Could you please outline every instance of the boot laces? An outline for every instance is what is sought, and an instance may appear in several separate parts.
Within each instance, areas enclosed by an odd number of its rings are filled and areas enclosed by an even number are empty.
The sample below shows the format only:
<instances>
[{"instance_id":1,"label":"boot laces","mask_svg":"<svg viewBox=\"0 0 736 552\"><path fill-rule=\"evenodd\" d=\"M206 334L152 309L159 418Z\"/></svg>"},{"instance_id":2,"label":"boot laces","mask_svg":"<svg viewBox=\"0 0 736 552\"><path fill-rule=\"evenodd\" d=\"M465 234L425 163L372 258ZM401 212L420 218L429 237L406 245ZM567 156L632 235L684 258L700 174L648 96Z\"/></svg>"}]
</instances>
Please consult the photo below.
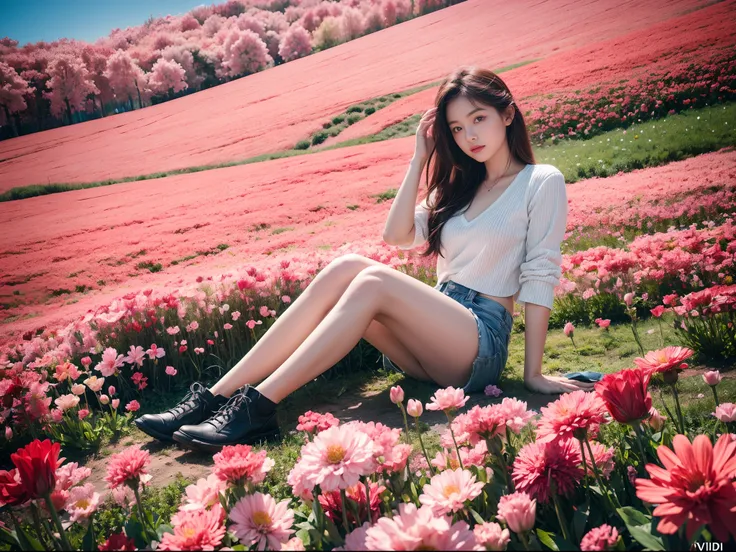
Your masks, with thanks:
<instances>
[{"instance_id":1,"label":"boot laces","mask_svg":"<svg viewBox=\"0 0 736 552\"><path fill-rule=\"evenodd\" d=\"M235 394L213 414L209 421L215 421L222 422L222 424L228 423L240 409L244 402L246 404L246 413L247 411L249 422L250 420L250 412L248 406L252 403L252 399L246 395L248 389L247 387L240 392Z\"/></svg>"},{"instance_id":2,"label":"boot laces","mask_svg":"<svg viewBox=\"0 0 736 552\"><path fill-rule=\"evenodd\" d=\"M206 388L198 382L194 382L190 387L190 390L181 402L168 411L177 416L182 413L189 406L196 406Z\"/></svg>"}]
</instances>

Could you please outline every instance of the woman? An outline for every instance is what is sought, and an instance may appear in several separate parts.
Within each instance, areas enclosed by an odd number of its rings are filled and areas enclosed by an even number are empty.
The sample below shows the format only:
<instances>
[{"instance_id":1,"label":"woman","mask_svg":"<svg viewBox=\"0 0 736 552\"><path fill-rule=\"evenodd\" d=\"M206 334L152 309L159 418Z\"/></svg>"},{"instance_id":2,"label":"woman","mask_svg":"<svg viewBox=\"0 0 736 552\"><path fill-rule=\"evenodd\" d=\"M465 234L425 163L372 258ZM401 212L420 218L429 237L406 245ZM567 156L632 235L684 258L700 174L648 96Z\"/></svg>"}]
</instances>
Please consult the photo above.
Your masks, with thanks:
<instances>
[{"instance_id":1,"label":"woman","mask_svg":"<svg viewBox=\"0 0 736 552\"><path fill-rule=\"evenodd\" d=\"M363 256L349 254L334 260L323 270L247 354L209 390L194 382L189 395L177 406L161 414L145 415L135 421L140 429L156 438L176 441L187 447L215 451L223 446L279 437L275 404L341 360L363 338L384 354L384 364L415 378L476 392L497 381L507 360L514 300L525 305L525 386L543 394L593 388L593 383L542 375L541 366L554 288L559 283L561 258L560 247L566 226L567 202L563 174L552 165L536 165L524 120L504 82L491 71L471 67L458 69L441 84L434 106L423 115L417 129L415 151L405 178L390 209L383 235L385 242L408 250L429 241L425 255L437 254L438 285L433 288L408 275ZM435 155L431 179L427 168L428 198L415 208L421 172ZM261 381L257 388L248 384Z\"/></svg>"}]
</instances>

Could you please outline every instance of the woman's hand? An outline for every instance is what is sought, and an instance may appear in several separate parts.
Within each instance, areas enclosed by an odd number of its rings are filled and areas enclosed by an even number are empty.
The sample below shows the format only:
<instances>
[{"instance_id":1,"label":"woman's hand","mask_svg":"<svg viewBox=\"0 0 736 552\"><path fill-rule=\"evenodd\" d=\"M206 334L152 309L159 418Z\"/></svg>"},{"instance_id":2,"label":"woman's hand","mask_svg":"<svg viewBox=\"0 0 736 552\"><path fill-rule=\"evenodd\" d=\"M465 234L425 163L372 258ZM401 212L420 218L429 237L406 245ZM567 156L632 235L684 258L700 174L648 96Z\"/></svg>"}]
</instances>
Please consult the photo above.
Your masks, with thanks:
<instances>
[{"instance_id":1,"label":"woman's hand","mask_svg":"<svg viewBox=\"0 0 736 552\"><path fill-rule=\"evenodd\" d=\"M436 112L436 108L434 107L424 113L417 128L416 135L416 140L414 157L418 159L426 160L434 147L435 143L431 133L431 128L434 122Z\"/></svg>"},{"instance_id":2,"label":"woman's hand","mask_svg":"<svg viewBox=\"0 0 736 552\"><path fill-rule=\"evenodd\" d=\"M531 391L546 394L564 393L579 390L594 390L594 382L582 382L559 376L551 376L539 375L529 380L525 380L525 386Z\"/></svg>"}]
</instances>

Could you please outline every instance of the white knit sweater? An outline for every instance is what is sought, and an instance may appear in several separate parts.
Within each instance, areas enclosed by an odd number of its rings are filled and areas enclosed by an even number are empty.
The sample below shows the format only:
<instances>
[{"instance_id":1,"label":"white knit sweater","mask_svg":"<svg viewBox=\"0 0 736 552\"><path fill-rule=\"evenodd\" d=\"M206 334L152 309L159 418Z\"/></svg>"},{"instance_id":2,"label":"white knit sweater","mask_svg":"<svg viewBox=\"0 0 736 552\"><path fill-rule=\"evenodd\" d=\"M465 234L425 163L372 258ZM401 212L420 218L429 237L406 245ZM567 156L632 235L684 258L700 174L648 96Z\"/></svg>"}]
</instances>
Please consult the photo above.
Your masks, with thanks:
<instances>
[{"instance_id":1,"label":"white knit sweater","mask_svg":"<svg viewBox=\"0 0 736 552\"><path fill-rule=\"evenodd\" d=\"M484 211L468 222L462 210L446 222L442 230L442 256L437 256L437 283L451 280L485 294L500 297L513 296L517 303L524 304L528 302L552 308L555 288L560 283L562 258L560 247L566 228L568 205L564 177L556 167L548 164L529 165L525 167L495 201ZM407 250L425 245L428 238L428 211L426 197L415 209L415 239L411 245L398 247Z\"/></svg>"}]
</instances>

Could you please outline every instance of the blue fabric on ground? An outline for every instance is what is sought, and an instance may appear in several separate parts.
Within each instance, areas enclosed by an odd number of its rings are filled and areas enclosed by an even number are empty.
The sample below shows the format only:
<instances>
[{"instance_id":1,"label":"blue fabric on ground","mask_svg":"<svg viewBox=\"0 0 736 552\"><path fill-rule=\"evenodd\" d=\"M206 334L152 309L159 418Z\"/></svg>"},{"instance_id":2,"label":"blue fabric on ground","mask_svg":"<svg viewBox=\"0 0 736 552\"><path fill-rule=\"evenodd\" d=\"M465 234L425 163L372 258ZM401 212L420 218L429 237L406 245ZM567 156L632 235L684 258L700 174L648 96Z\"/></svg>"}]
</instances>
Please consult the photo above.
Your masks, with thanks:
<instances>
[{"instance_id":1,"label":"blue fabric on ground","mask_svg":"<svg viewBox=\"0 0 736 552\"><path fill-rule=\"evenodd\" d=\"M598 372L590 371L584 371L582 372L574 372L566 374L565 375L568 379L572 379L577 381L586 382L596 382L602 379L604 374Z\"/></svg>"}]
</instances>

